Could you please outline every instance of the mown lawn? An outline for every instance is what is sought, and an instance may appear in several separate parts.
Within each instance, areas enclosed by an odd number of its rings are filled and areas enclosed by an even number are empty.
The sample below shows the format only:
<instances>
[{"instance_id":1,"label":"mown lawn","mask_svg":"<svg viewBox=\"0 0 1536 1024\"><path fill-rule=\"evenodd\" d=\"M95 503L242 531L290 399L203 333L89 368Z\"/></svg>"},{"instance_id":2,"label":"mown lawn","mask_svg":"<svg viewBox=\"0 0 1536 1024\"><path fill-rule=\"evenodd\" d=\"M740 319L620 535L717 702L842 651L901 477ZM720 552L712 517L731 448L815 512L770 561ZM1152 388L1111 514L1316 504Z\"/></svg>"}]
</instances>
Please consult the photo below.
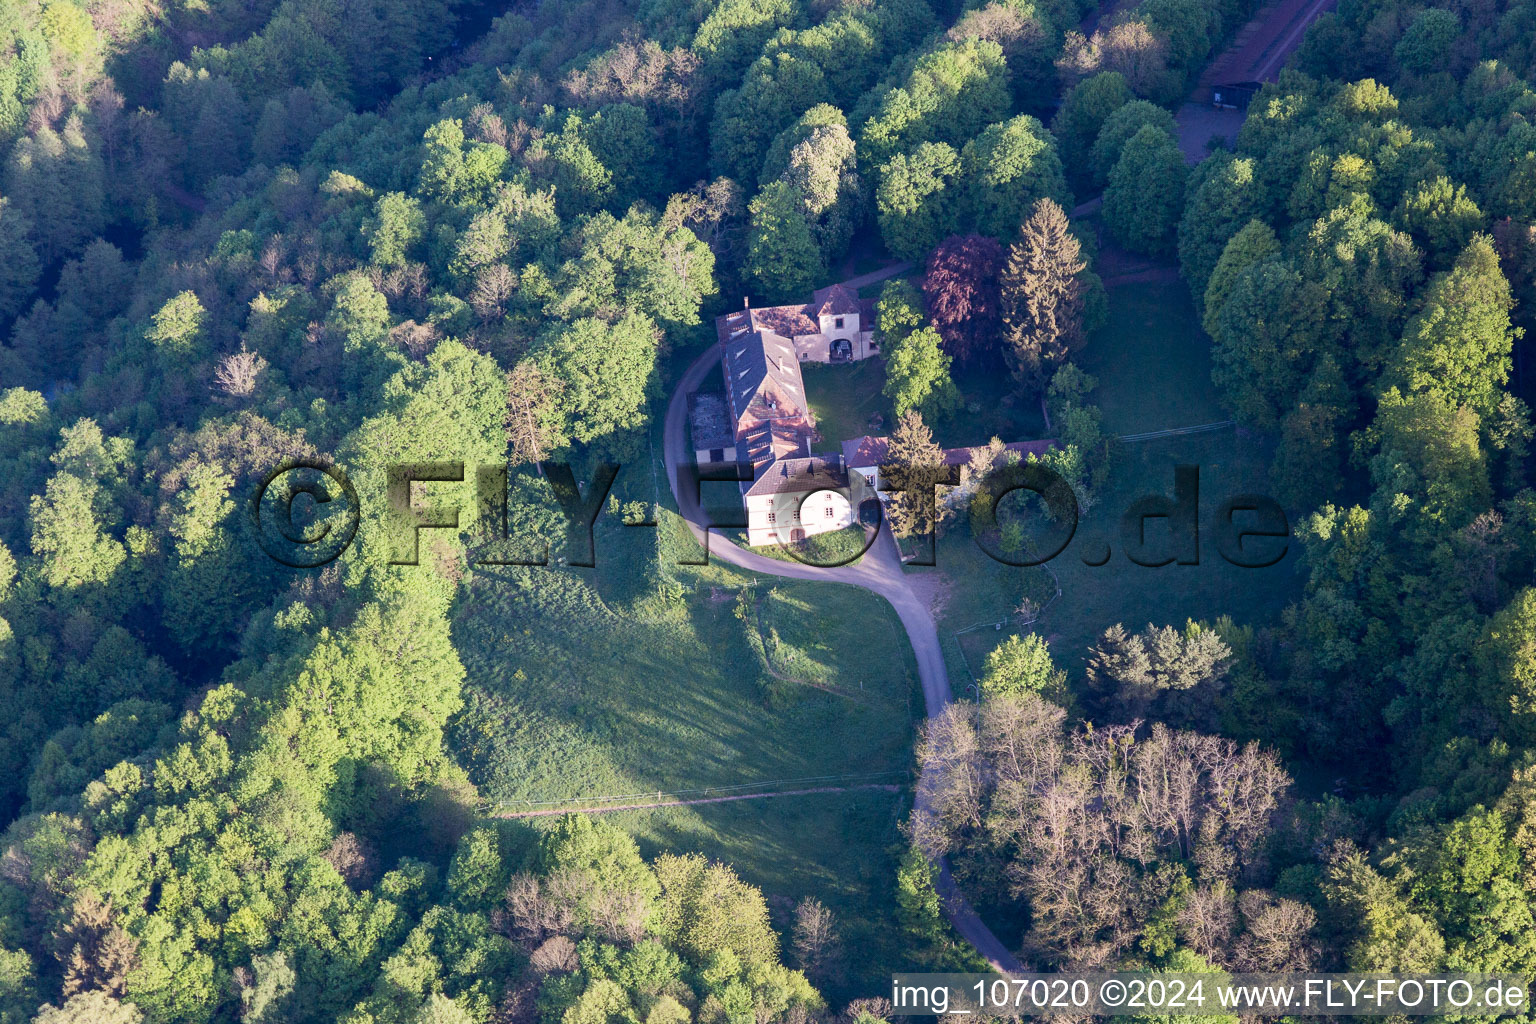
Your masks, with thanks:
<instances>
[{"instance_id":1,"label":"mown lawn","mask_svg":"<svg viewBox=\"0 0 1536 1024\"><path fill-rule=\"evenodd\" d=\"M1268 569L1247 569L1230 565L1218 555L1213 538L1214 515L1223 499L1243 492L1266 492L1271 454L1264 440L1226 430L1118 445L1109 480L1080 522L1070 546L1050 563L1063 591L1031 628L1048 639L1059 663L1080 676L1087 650L1107 626L1122 621L1129 628L1230 615L1240 623L1270 620L1297 594L1299 545L1293 539L1282 562ZM1226 419L1210 380L1209 342L1200 329L1182 283L1131 283L1110 290L1110 322L1091 338L1077 360L1100 381L1092 399L1100 405L1107 432L1123 434L1214 422ZM1025 593L1053 593L1055 584L1032 575L1045 570L1015 569L994 563L971 542L968 528L962 525L940 541L937 570L909 567L908 572L938 574L940 629L957 694L969 679L955 670L959 659L977 673L986 654L1018 626L954 633L972 624L1003 619ZM1201 564L1151 568L1131 563L1120 540L1120 518L1136 499L1151 494L1173 495L1175 465L1192 464L1200 468ZM1162 521L1149 521L1148 541L1158 542ZM1107 544L1111 558L1099 567L1084 563L1101 559Z\"/></svg>"},{"instance_id":2,"label":"mown lawn","mask_svg":"<svg viewBox=\"0 0 1536 1024\"><path fill-rule=\"evenodd\" d=\"M847 983L878 990L889 971L902 967L891 907L899 823L908 806L912 743L923 706L912 653L894 613L882 599L845 585L755 577L716 562L708 567L675 566L678 554L699 554L676 515L663 508L658 530L617 527L606 513L598 522L596 569L483 568L465 585L455 619L455 642L468 671L465 708L451 725L452 740L485 799L505 810L579 797L666 793L692 797L707 789L786 780L785 786L896 784L901 791L869 790L614 814L649 849L696 850L731 863L781 907L815 894L837 913L861 973ZM759 598L772 590L763 627L776 630L809 685L764 678L742 622L734 613L743 587ZM649 467L626 467L616 488L622 501L653 498ZM664 507L672 503L663 477L659 485Z\"/></svg>"},{"instance_id":3,"label":"mown lawn","mask_svg":"<svg viewBox=\"0 0 1536 1024\"><path fill-rule=\"evenodd\" d=\"M1107 325L1090 337L1074 360L1084 371L1098 378L1099 387L1092 397L1103 413L1105 430L1120 435L1188 426L1227 419L1211 379L1210 342L1202 330L1183 282L1133 282L1110 289L1110 316Z\"/></svg>"},{"instance_id":4,"label":"mown lawn","mask_svg":"<svg viewBox=\"0 0 1536 1024\"><path fill-rule=\"evenodd\" d=\"M802 365L807 399L823 439L814 449L817 453L841 453L841 442L868 434L883 435L893 427L893 415L890 404L882 393L885 382L885 364L882 358L874 357L849 364L833 365ZM882 425L877 426L870 421L879 415Z\"/></svg>"}]
</instances>

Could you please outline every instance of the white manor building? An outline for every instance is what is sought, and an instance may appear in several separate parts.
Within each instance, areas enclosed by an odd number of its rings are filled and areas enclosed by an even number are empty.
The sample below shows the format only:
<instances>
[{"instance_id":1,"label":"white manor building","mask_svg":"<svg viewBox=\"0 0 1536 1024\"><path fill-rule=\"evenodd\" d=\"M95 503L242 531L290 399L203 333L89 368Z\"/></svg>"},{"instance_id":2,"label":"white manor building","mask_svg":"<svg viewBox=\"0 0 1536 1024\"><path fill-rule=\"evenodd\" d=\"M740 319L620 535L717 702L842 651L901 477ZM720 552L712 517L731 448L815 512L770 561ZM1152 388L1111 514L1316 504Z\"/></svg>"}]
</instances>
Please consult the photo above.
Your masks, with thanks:
<instances>
[{"instance_id":1,"label":"white manor building","mask_svg":"<svg viewBox=\"0 0 1536 1024\"><path fill-rule=\"evenodd\" d=\"M855 524L862 504L877 499L878 465L885 452L884 438L863 437L843 444L843 455L814 455L810 446L820 438L807 402L800 363L836 363L861 360L880 353L873 333L874 306L840 284L817 290L810 304L744 309L715 319L725 386L723 394L703 392L690 395L688 406L693 449L698 464L745 461L753 466L753 479L740 484L748 525L748 544L755 546L790 543ZM1008 449L1019 453L1044 452L1052 441L1009 444ZM965 465L973 449L946 450L946 460Z\"/></svg>"}]
</instances>

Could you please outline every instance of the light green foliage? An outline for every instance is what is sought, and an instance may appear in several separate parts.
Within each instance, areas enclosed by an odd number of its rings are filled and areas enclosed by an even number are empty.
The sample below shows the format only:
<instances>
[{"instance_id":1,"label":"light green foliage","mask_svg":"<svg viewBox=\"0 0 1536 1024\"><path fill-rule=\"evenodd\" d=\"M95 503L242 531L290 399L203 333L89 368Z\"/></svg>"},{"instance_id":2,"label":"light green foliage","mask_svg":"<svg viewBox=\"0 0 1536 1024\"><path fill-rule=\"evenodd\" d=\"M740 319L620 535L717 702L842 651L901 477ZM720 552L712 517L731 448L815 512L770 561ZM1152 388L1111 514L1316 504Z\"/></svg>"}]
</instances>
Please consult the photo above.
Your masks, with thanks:
<instances>
[{"instance_id":1,"label":"light green foliage","mask_svg":"<svg viewBox=\"0 0 1536 1024\"><path fill-rule=\"evenodd\" d=\"M204 325L206 311L195 293L189 290L179 293L167 301L154 315L144 335L167 360L192 360L204 354Z\"/></svg>"},{"instance_id":2,"label":"light green foliage","mask_svg":"<svg viewBox=\"0 0 1536 1024\"><path fill-rule=\"evenodd\" d=\"M655 146L644 110L631 104L613 104L588 115L572 112L549 125L550 137L539 144L546 155L561 211L568 214L591 212L602 207L622 208L648 190L655 178ZM495 147L503 162L507 153Z\"/></svg>"},{"instance_id":3,"label":"light green foliage","mask_svg":"<svg viewBox=\"0 0 1536 1024\"><path fill-rule=\"evenodd\" d=\"M933 883L933 869L917 847L909 846L904 850L896 878L895 895L895 916L912 943L918 962L937 969L964 970L971 969L975 962L975 954L956 938L942 914L942 905Z\"/></svg>"},{"instance_id":4,"label":"light green foliage","mask_svg":"<svg viewBox=\"0 0 1536 1024\"><path fill-rule=\"evenodd\" d=\"M98 508L101 496L99 484L62 471L49 478L45 494L32 497L30 512L32 552L41 559L43 579L53 588L70 589L109 582L127 556L122 544L107 533Z\"/></svg>"},{"instance_id":5,"label":"light green foliage","mask_svg":"<svg viewBox=\"0 0 1536 1024\"><path fill-rule=\"evenodd\" d=\"M876 328L883 343L888 345L904 337L923 324L925 317L921 292L911 281L901 278L888 281L883 285L879 299L876 304Z\"/></svg>"},{"instance_id":6,"label":"light green foliage","mask_svg":"<svg viewBox=\"0 0 1536 1024\"><path fill-rule=\"evenodd\" d=\"M840 110L819 104L777 138L764 165L764 181L777 176L800 194L805 216L823 256L829 261L839 257L846 248L863 213L863 187L855 158L855 146Z\"/></svg>"},{"instance_id":7,"label":"light green foliage","mask_svg":"<svg viewBox=\"0 0 1536 1024\"><path fill-rule=\"evenodd\" d=\"M1453 401L1438 389L1405 395L1391 387L1379 400L1375 427L1379 431L1380 449L1371 461L1372 481L1398 504L1411 503L1419 507L1422 525L1463 525L1488 505L1490 494L1486 458L1479 436L1479 418L1474 411Z\"/></svg>"},{"instance_id":8,"label":"light green foliage","mask_svg":"<svg viewBox=\"0 0 1536 1024\"><path fill-rule=\"evenodd\" d=\"M141 700L128 700L115 705L85 726L69 726L50 737L40 753L28 791L28 797L34 808L47 809L54 801L75 798L97 776L121 760L136 755L159 741L160 730L170 723L172 716L168 706Z\"/></svg>"},{"instance_id":9,"label":"light green foliage","mask_svg":"<svg viewBox=\"0 0 1536 1024\"><path fill-rule=\"evenodd\" d=\"M928 420L948 414L958 407L961 398L950 375L951 358L944 352L939 334L933 327L923 327L884 345L887 381L883 392L898 416L910 410L917 410Z\"/></svg>"},{"instance_id":10,"label":"light green foliage","mask_svg":"<svg viewBox=\"0 0 1536 1024\"><path fill-rule=\"evenodd\" d=\"M606 316L619 307L644 314L671 328L698 324L701 301L715 292L713 253L685 226L668 222L636 206L621 219L604 212L588 218L574 235L581 253L561 265L555 281L565 294L552 310L569 319L592 315ZM527 217L513 220L510 239L528 236Z\"/></svg>"},{"instance_id":11,"label":"light green foliage","mask_svg":"<svg viewBox=\"0 0 1536 1024\"><path fill-rule=\"evenodd\" d=\"M1313 224L1301 248L1301 258L1295 267L1307 281L1324 289L1329 301L1328 313L1329 331L1336 338L1348 333L1350 353L1368 373L1378 372L1399 342L1402 326L1410 311L1409 298L1422 279L1422 257L1409 237L1353 206L1333 210Z\"/></svg>"},{"instance_id":12,"label":"light green foliage","mask_svg":"<svg viewBox=\"0 0 1536 1024\"><path fill-rule=\"evenodd\" d=\"M1043 693L1058 686L1058 672L1052 660L1048 645L1038 634L1031 632L1021 636L1017 634L1010 636L988 654L982 670L981 687L983 696L988 698L1005 695L1020 696L1026 693Z\"/></svg>"},{"instance_id":13,"label":"light green foliage","mask_svg":"<svg viewBox=\"0 0 1536 1024\"><path fill-rule=\"evenodd\" d=\"M765 40L778 28L789 24L800 14L800 8L791 0L725 0L710 10L695 32L690 49L701 58L711 74L716 74L725 80L735 80L760 50Z\"/></svg>"},{"instance_id":14,"label":"light green foliage","mask_svg":"<svg viewBox=\"0 0 1536 1024\"><path fill-rule=\"evenodd\" d=\"M385 267L397 266L407 262L413 250L426 235L427 221L418 201L399 192L384 194L376 203L374 217L364 224L364 231L367 238L373 263Z\"/></svg>"},{"instance_id":15,"label":"light green foliage","mask_svg":"<svg viewBox=\"0 0 1536 1024\"><path fill-rule=\"evenodd\" d=\"M1406 326L1403 342L1387 370L1386 378L1408 391L1436 388L1454 401L1465 404L1486 417L1497 407L1510 372L1510 354L1515 334L1508 317L1514 302L1489 236L1477 234L1457 258L1453 270L1434 279L1426 288L1423 307Z\"/></svg>"},{"instance_id":16,"label":"light green foliage","mask_svg":"<svg viewBox=\"0 0 1536 1024\"><path fill-rule=\"evenodd\" d=\"M742 882L727 865L712 863L698 855L681 856L666 854L655 860L655 874L660 886L652 928L663 941L679 949L696 962L706 963L716 956L730 955L746 966L773 964L777 955L777 938L769 925L767 905L760 892Z\"/></svg>"},{"instance_id":17,"label":"light green foliage","mask_svg":"<svg viewBox=\"0 0 1536 1024\"><path fill-rule=\"evenodd\" d=\"M1052 136L1037 119L1024 115L988 127L963 147L961 176L969 190L969 212L978 233L991 235L1005 242L1012 239L1039 198L1049 198L1070 210L1072 202Z\"/></svg>"},{"instance_id":18,"label":"light green foliage","mask_svg":"<svg viewBox=\"0 0 1536 1024\"><path fill-rule=\"evenodd\" d=\"M1199 1024L1204 1021L1214 1024L1238 1024L1239 1017L1232 1014L1213 1013L1193 1014L1165 1013L1139 1013L1109 1017L1112 1024ZM1167 973L1215 975L1202 989L1209 993L1215 984L1221 984L1225 973L1194 951L1183 947L1173 951L1167 958L1162 970Z\"/></svg>"},{"instance_id":19,"label":"light green foliage","mask_svg":"<svg viewBox=\"0 0 1536 1024\"><path fill-rule=\"evenodd\" d=\"M825 104L830 95L822 67L794 52L781 50L761 57L754 63L740 89L728 90L717 103L710 141L712 164L719 173L747 182L757 180L765 184L782 173L789 152L784 137L796 130L795 113L806 110L800 122L822 108L837 110ZM765 167L764 148L769 156Z\"/></svg>"},{"instance_id":20,"label":"light green foliage","mask_svg":"<svg viewBox=\"0 0 1536 1024\"><path fill-rule=\"evenodd\" d=\"M1494 692L1490 695L1500 712L1513 716L1517 722L1524 723L1529 715L1536 714L1536 591L1526 588L1515 594L1508 604L1490 621L1487 630L1487 641L1479 651L1480 666L1487 672L1485 679ZM1522 725L1521 732L1529 732L1529 727Z\"/></svg>"},{"instance_id":21,"label":"light green foliage","mask_svg":"<svg viewBox=\"0 0 1536 1024\"><path fill-rule=\"evenodd\" d=\"M825 261L803 210L804 202L798 190L785 181L773 181L750 203L751 233L745 268L770 302L786 302L800 299L826 277Z\"/></svg>"},{"instance_id":22,"label":"light green foliage","mask_svg":"<svg viewBox=\"0 0 1536 1024\"><path fill-rule=\"evenodd\" d=\"M1186 168L1175 139L1164 130L1152 125L1144 125L1126 142L1119 159L1109 174L1104 197L1103 217L1110 231L1127 249L1150 254L1172 253L1174 246L1174 230L1183 209Z\"/></svg>"},{"instance_id":23,"label":"light green foliage","mask_svg":"<svg viewBox=\"0 0 1536 1024\"><path fill-rule=\"evenodd\" d=\"M1202 323L1207 333L1214 338L1218 335L1221 313L1242 275L1251 267L1279 256L1280 244L1273 230L1262 221L1256 219L1251 221L1229 240L1210 275L1204 294Z\"/></svg>"},{"instance_id":24,"label":"light green foliage","mask_svg":"<svg viewBox=\"0 0 1536 1024\"><path fill-rule=\"evenodd\" d=\"M241 990L242 1024L275 1024L292 1011L292 996L297 976L283 952L254 956L252 964L253 983Z\"/></svg>"},{"instance_id":25,"label":"light green foliage","mask_svg":"<svg viewBox=\"0 0 1536 1024\"><path fill-rule=\"evenodd\" d=\"M1464 249L1474 233L1483 227L1485 219L1464 185L1456 184L1443 175L1419 185L1414 191L1404 194L1394 218L1401 228L1420 240L1436 266L1446 266Z\"/></svg>"},{"instance_id":26,"label":"light green foliage","mask_svg":"<svg viewBox=\"0 0 1536 1024\"><path fill-rule=\"evenodd\" d=\"M79 994L72 997L60 1007L49 1004L42 1006L32 1020L32 1024L141 1024L145 1018L138 1008L131 1003L125 1003L104 992L98 990Z\"/></svg>"},{"instance_id":27,"label":"light green foliage","mask_svg":"<svg viewBox=\"0 0 1536 1024\"><path fill-rule=\"evenodd\" d=\"M919 58L903 82L881 95L867 121L858 127L861 160L869 167L882 167L901 153L911 153L920 143L941 142L959 148L985 125L1002 120L1010 106L1006 62L998 43L972 38L945 44Z\"/></svg>"},{"instance_id":28,"label":"light green foliage","mask_svg":"<svg viewBox=\"0 0 1536 1024\"><path fill-rule=\"evenodd\" d=\"M1436 970L1444 963L1445 943L1434 924L1412 910L1393 884L1356 853L1331 866L1328 873L1328 899L1344 919L1350 932L1346 956L1348 969L1358 971L1407 972Z\"/></svg>"},{"instance_id":29,"label":"light green foliage","mask_svg":"<svg viewBox=\"0 0 1536 1024\"><path fill-rule=\"evenodd\" d=\"M544 371L564 383L554 405L554 436L589 445L603 442L611 448L642 431L650 419L646 404L653 388L659 333L651 318L631 311L612 323L594 317L584 318L568 326L552 330L539 341L533 356Z\"/></svg>"},{"instance_id":30,"label":"light green foliage","mask_svg":"<svg viewBox=\"0 0 1536 1024\"><path fill-rule=\"evenodd\" d=\"M1437 847L1426 851L1424 868L1412 887L1415 897L1432 905L1446 939L1446 966L1452 970L1527 972L1536 964L1536 924L1520 881L1522 870L1519 854L1510 838L1508 824L1499 813L1477 809L1450 825Z\"/></svg>"},{"instance_id":31,"label":"light green foliage","mask_svg":"<svg viewBox=\"0 0 1536 1024\"><path fill-rule=\"evenodd\" d=\"M881 234L892 253L909 259L921 259L944 238L958 230L962 204L954 186L960 175L960 160L953 148L943 143L923 143L909 155L897 154L880 169L876 198L877 215Z\"/></svg>"},{"instance_id":32,"label":"light green foliage","mask_svg":"<svg viewBox=\"0 0 1536 1024\"><path fill-rule=\"evenodd\" d=\"M423 161L420 172L420 189L427 197L458 206L482 205L488 201L496 184L501 177L508 158L506 150L499 146L475 141L467 143L462 122L456 118L438 122L427 129L423 139Z\"/></svg>"},{"instance_id":33,"label":"light green foliage","mask_svg":"<svg viewBox=\"0 0 1536 1024\"><path fill-rule=\"evenodd\" d=\"M38 1010L40 1001L36 991L32 958L25 951L0 948L0 1021L4 1024L27 1024Z\"/></svg>"}]
</instances>

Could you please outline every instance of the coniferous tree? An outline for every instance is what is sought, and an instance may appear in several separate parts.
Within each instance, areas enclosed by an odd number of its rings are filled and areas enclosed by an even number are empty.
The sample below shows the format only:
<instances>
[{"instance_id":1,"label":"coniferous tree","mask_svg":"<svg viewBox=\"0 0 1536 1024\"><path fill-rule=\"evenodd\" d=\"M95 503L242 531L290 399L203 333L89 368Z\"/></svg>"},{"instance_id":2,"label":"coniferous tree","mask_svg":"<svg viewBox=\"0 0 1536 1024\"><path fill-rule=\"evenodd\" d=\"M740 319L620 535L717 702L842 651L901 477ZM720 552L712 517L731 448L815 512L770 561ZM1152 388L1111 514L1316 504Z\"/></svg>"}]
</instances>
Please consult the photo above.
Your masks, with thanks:
<instances>
[{"instance_id":1,"label":"coniferous tree","mask_svg":"<svg viewBox=\"0 0 1536 1024\"><path fill-rule=\"evenodd\" d=\"M908 411L901 416L889 440L882 473L893 486L899 486L903 489L893 492L885 514L896 537L904 537L932 533L944 517L944 505L934 491L943 469L943 451L933 438L931 430L917 411Z\"/></svg>"},{"instance_id":2,"label":"coniferous tree","mask_svg":"<svg viewBox=\"0 0 1536 1024\"><path fill-rule=\"evenodd\" d=\"M1019 239L1011 246L1001 277L1001 297L1006 351L1014 376L1038 391L1053 372L1083 340L1083 310L1087 287L1079 275L1086 267L1078 240L1072 235L1066 213L1051 199L1040 199L1021 228Z\"/></svg>"}]
</instances>

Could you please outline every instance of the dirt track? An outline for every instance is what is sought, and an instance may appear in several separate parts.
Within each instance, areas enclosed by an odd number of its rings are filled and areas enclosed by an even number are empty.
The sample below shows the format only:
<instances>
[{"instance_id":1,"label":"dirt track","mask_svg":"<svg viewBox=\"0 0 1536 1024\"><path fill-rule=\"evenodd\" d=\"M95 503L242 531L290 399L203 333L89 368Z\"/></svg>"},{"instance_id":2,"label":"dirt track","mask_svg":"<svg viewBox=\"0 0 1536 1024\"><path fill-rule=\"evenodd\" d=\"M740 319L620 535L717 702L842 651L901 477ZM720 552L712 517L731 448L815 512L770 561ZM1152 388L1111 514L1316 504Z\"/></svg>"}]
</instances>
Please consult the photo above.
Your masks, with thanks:
<instances>
[{"instance_id":1,"label":"dirt track","mask_svg":"<svg viewBox=\"0 0 1536 1024\"><path fill-rule=\"evenodd\" d=\"M867 784L851 786L806 788L794 790L690 799L602 806L582 808L578 807L516 812L501 812L491 816L499 818L521 818L585 814L711 804L745 800L766 799L779 797L875 790L887 792L898 792L903 788L893 784Z\"/></svg>"}]
</instances>

